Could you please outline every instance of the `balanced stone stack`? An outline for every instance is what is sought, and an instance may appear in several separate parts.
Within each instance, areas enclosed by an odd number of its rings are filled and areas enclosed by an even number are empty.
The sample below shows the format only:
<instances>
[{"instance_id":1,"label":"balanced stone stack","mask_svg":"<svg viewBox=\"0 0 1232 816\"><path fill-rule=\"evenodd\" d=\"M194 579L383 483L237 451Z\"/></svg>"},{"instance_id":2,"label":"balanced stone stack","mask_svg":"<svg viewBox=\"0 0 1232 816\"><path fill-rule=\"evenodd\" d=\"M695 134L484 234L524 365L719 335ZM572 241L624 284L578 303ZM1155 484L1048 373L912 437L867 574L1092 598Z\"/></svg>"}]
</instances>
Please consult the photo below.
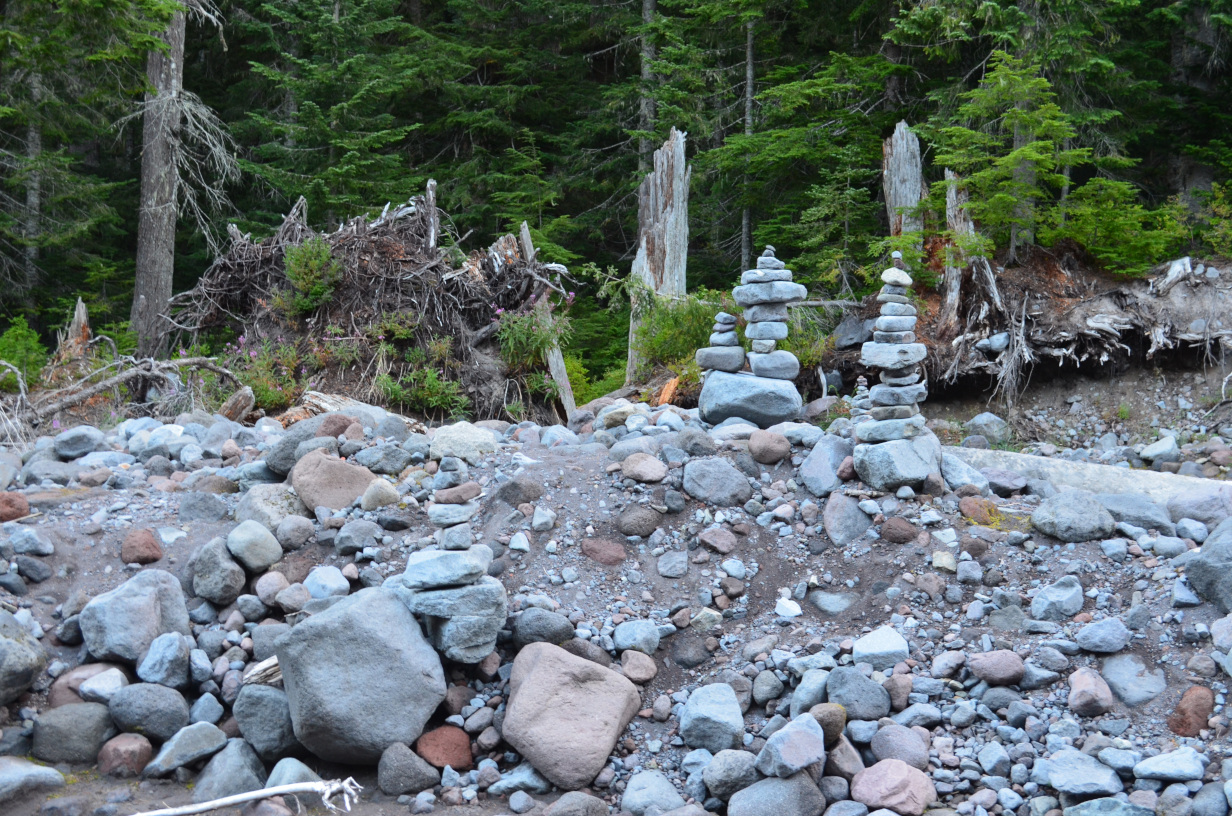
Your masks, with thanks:
<instances>
[{"instance_id":1,"label":"balanced stone stack","mask_svg":"<svg viewBox=\"0 0 1232 816\"><path fill-rule=\"evenodd\" d=\"M482 493L479 483L469 480L469 471L465 462L455 457L445 457L441 460L440 468L433 478L432 486L435 490L432 503L426 512L431 523L438 528L435 534L436 543L444 550L465 550L473 544L473 537L469 521L480 511L480 504L476 500Z\"/></svg>"},{"instance_id":2,"label":"balanced stone stack","mask_svg":"<svg viewBox=\"0 0 1232 816\"><path fill-rule=\"evenodd\" d=\"M733 290L735 301L743 307L746 324L745 337L751 341L752 351L747 356L750 373L741 371L746 358L735 332L736 317L726 313L717 314L710 347L697 351L697 362L707 372L699 403L701 417L705 422L718 423L733 417L744 419L764 427L796 419L802 406L802 399L793 382L799 371L799 362L792 352L776 349L777 342L788 337L788 304L804 298L808 292L805 287L792 281L792 274L769 245L757 262L757 268L743 273L740 285Z\"/></svg>"},{"instance_id":3,"label":"balanced stone stack","mask_svg":"<svg viewBox=\"0 0 1232 816\"><path fill-rule=\"evenodd\" d=\"M699 349L695 355L700 369L734 373L743 369L746 359L745 351L740 345L736 330L737 316L725 312L721 312L716 315L710 338L710 347Z\"/></svg>"},{"instance_id":4,"label":"balanced stone stack","mask_svg":"<svg viewBox=\"0 0 1232 816\"><path fill-rule=\"evenodd\" d=\"M911 277L901 267L901 254L895 252L895 266L882 273L883 286L877 298L882 305L874 327L874 341L863 343L861 360L864 365L881 369L881 382L868 390L869 418L853 426L853 434L857 443L853 453L855 468L861 479L875 489L890 490L905 486L920 488L928 476L940 472L941 444L927 427L917 404L928 396L919 365L927 355L926 346L916 341L917 312L910 300Z\"/></svg>"},{"instance_id":5,"label":"balanced stone stack","mask_svg":"<svg viewBox=\"0 0 1232 816\"><path fill-rule=\"evenodd\" d=\"M871 413L872 405L867 384L867 379L862 375L857 378L857 382L850 414L850 419L853 424L857 424L873 420Z\"/></svg>"},{"instance_id":6,"label":"balanced stone stack","mask_svg":"<svg viewBox=\"0 0 1232 816\"><path fill-rule=\"evenodd\" d=\"M487 575L493 556L492 549L480 543L465 550L427 550L415 552L408 557L406 572L386 580L385 586L394 591L421 623L428 639L439 652L449 659L463 663L478 663L493 652L508 612L507 595L501 580Z\"/></svg>"}]
</instances>

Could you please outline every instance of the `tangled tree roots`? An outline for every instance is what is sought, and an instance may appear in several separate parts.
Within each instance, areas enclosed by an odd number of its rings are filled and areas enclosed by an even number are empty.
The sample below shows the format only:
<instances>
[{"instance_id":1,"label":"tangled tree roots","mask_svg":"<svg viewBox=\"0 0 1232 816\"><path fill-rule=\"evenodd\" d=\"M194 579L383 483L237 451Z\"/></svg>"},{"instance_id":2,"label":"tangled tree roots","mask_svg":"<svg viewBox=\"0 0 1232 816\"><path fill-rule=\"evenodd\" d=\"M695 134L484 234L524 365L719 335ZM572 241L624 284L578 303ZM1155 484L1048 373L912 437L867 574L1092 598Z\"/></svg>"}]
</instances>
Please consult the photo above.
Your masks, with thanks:
<instances>
[{"instance_id":1,"label":"tangled tree roots","mask_svg":"<svg viewBox=\"0 0 1232 816\"><path fill-rule=\"evenodd\" d=\"M172 298L166 325L167 334L184 345L194 343L202 333L229 325L253 340L280 337L321 337L329 325L343 329L353 336L362 336L366 327L385 316L396 316L410 325L417 346L450 338L452 362L478 415L496 415L500 410L505 377L492 357L476 350L496 333L496 318L501 310L515 310L550 291L563 292L564 267L528 258L513 235L504 236L488 249L465 256L456 247L461 241L449 226L449 219L435 206L435 183L430 181L426 194L384 211L374 219L355 217L333 232L320 235L341 267L331 299L303 318L283 314L276 306L279 294L291 286L285 270L286 251L317 235L306 223L306 201L301 197L272 236L258 242L230 226L231 245L226 254L216 259L194 288ZM369 382L376 373L370 364L366 371ZM442 233L449 237L448 247L440 246Z\"/></svg>"}]
</instances>

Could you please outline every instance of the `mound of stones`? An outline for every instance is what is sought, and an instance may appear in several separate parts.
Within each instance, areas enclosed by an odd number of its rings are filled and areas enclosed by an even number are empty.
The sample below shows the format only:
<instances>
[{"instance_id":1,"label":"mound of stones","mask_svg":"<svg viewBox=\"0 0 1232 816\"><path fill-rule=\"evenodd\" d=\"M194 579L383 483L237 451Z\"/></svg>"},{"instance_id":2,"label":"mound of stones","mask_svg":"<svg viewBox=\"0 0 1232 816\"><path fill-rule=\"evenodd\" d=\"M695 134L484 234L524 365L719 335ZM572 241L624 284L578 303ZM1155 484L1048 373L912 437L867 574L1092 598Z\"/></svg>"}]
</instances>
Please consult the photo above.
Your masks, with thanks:
<instances>
[{"instance_id":1,"label":"mound of stones","mask_svg":"<svg viewBox=\"0 0 1232 816\"><path fill-rule=\"evenodd\" d=\"M24 583L11 612L0 612L0 690L8 717L0 734L0 803L57 792L72 766L96 766L105 777L190 781L196 802L314 777L326 762L372 767L380 793L417 813L466 803L525 813L563 792L546 810L561 814L882 816L1057 816L1228 816L1227 676L1232 673L1231 508L1218 485L1159 504L1145 497L1062 490L1005 472L979 471L945 454L922 479L873 485L859 459L866 427L886 420L872 388L852 401L853 415L822 428L805 422L706 421L700 412L605 399L581 408L566 426L455 423L420 435L399 418L368 407L249 429L197 414L167 425L136 421L57 447L55 436L34 446L73 468L70 503L46 506L43 524L7 521L0 549ZM30 594L19 555L43 566L56 593L68 535L116 551L111 587L91 597L75 591L44 605ZM10 495L41 501L57 482L17 472ZM156 509L174 514L179 527L141 524ZM76 463L98 452L119 457L93 471ZM206 436L224 458L204 458Z\"/></svg>"}]
</instances>

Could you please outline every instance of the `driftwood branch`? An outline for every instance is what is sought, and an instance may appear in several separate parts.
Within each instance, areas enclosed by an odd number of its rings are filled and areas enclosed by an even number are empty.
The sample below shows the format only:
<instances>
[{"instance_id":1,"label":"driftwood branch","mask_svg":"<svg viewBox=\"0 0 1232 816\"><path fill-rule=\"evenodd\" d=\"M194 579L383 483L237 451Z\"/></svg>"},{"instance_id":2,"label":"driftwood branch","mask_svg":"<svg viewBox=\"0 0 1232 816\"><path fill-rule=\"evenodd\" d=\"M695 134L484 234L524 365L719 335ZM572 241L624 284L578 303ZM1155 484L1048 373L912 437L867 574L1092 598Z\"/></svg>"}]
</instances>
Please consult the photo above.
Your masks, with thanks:
<instances>
[{"instance_id":1,"label":"driftwood branch","mask_svg":"<svg viewBox=\"0 0 1232 816\"><path fill-rule=\"evenodd\" d=\"M296 783L258 790L191 805L141 812L133 816L189 816L270 798L276 796L306 794L317 794L328 811L337 812L340 808L331 800L341 797L341 810L349 812L363 787L352 778L342 780Z\"/></svg>"}]
</instances>

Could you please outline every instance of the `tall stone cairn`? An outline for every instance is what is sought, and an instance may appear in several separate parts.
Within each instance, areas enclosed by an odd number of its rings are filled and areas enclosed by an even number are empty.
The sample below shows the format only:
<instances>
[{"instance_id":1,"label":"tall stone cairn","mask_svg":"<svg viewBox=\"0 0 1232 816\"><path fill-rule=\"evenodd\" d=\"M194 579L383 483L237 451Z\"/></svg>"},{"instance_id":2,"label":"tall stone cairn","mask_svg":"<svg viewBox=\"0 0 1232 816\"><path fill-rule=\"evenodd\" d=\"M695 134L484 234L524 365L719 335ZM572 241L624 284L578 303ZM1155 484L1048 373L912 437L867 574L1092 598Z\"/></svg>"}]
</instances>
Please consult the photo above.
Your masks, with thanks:
<instances>
[{"instance_id":1,"label":"tall stone cairn","mask_svg":"<svg viewBox=\"0 0 1232 816\"><path fill-rule=\"evenodd\" d=\"M736 316L723 312L716 315L709 347L697 350L696 361L706 373L699 407L702 419L716 424L732 417L745 419L764 427L797 418L803 401L793 383L800 370L799 360L790 351L776 349L777 342L788 337L788 304L802 299L808 294L805 287L792 281L792 273L775 255L774 246L768 246L757 261L757 268L742 273L741 284L733 289L734 300L742 307L746 324L745 337L751 341L752 351L746 355L736 335ZM747 360L750 373L742 371Z\"/></svg>"},{"instance_id":2,"label":"tall stone cairn","mask_svg":"<svg viewBox=\"0 0 1232 816\"><path fill-rule=\"evenodd\" d=\"M929 474L940 472L940 443L926 427L918 406L927 396L927 384L923 383L920 364L928 355L924 344L916 342L917 311L910 301L912 278L901 267L901 253L893 254L895 266L882 272L883 286L876 299L881 303L880 314L874 325L874 340L863 344L861 362L867 366L881 369L880 383L868 389L866 401L857 397L857 403L869 413L852 427L857 444L854 457L857 473L872 487L885 490L906 486L919 487Z\"/></svg>"}]
</instances>

